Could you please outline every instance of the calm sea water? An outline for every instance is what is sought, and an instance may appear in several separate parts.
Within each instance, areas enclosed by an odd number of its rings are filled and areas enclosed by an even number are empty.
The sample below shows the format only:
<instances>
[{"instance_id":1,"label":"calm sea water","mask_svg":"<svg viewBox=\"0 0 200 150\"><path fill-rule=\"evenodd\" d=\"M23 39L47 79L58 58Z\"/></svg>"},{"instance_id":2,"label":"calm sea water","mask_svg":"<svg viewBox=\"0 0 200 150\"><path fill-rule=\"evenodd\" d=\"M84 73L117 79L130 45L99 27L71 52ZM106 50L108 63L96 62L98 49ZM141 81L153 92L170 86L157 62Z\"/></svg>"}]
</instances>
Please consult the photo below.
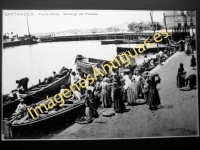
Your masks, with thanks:
<instances>
[{"instance_id":1,"label":"calm sea water","mask_svg":"<svg viewBox=\"0 0 200 150\"><path fill-rule=\"evenodd\" d=\"M53 75L53 71L59 72L64 65L67 68L75 68L74 63L76 54L80 54L86 57L90 57L99 59L110 60L114 58L113 56L117 54L116 52L117 46L130 47L135 47L134 44L113 45L115 44L107 45L101 45L101 41L73 41L71 42L60 42L44 43L40 43L32 45L26 45L20 46L10 47L3 49L3 55L2 53L3 58L2 71L2 93L5 94L9 93L11 90L16 89L17 85L15 81L24 77L28 77L29 79L28 87L38 83L39 79L44 80L44 78L48 77ZM144 57L141 53L136 59L137 63L140 64L143 60ZM148 54L149 57L152 54Z\"/></svg>"}]
</instances>

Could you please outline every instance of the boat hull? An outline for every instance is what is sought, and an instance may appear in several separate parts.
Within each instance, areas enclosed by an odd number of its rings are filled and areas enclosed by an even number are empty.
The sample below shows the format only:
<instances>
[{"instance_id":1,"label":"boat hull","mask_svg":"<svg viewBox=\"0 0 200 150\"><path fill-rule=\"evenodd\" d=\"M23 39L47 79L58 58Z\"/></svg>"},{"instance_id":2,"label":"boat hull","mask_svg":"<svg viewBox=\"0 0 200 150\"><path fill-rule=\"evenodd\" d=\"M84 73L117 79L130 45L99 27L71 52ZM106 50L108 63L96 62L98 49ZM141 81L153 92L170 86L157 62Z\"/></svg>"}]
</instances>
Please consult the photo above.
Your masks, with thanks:
<instances>
[{"instance_id":1,"label":"boat hull","mask_svg":"<svg viewBox=\"0 0 200 150\"><path fill-rule=\"evenodd\" d=\"M25 40L17 41L7 42L3 43L3 47L10 47L14 46L27 45L36 44L39 42L32 40L34 39L29 39Z\"/></svg>"},{"instance_id":2,"label":"boat hull","mask_svg":"<svg viewBox=\"0 0 200 150\"><path fill-rule=\"evenodd\" d=\"M117 47L117 54L124 52L129 50L132 51L132 48L124 47ZM144 52L148 52L146 53L150 52L150 53L154 52L158 52L158 48L156 47L152 47L154 48L149 48ZM166 46L164 47L159 47L159 50L163 50L162 51L167 48L166 47ZM138 53L139 55L138 49L139 48L134 48Z\"/></svg>"},{"instance_id":3,"label":"boat hull","mask_svg":"<svg viewBox=\"0 0 200 150\"><path fill-rule=\"evenodd\" d=\"M93 76L93 67L98 64L100 64L101 67L102 65L107 63L110 62L106 60L102 60L93 58L88 58L89 62L85 62L82 60L77 60L76 64L77 62L77 67L81 68L81 71L85 73L86 74L91 74L89 75ZM107 72L109 72L109 68L105 68Z\"/></svg>"},{"instance_id":4,"label":"boat hull","mask_svg":"<svg viewBox=\"0 0 200 150\"><path fill-rule=\"evenodd\" d=\"M80 102L82 103L76 105L76 106L70 108L66 108L57 112L53 114L48 114L48 116L39 118L38 120L34 120L28 123L17 124L11 125L12 138L16 139L17 138L33 138L34 135L39 136L36 134L41 133L42 135L46 134L43 132L53 132L50 130L56 131L54 130L61 126L65 127L67 122L73 123L77 117L78 116L84 115L85 111L85 107L84 102Z\"/></svg>"},{"instance_id":5,"label":"boat hull","mask_svg":"<svg viewBox=\"0 0 200 150\"><path fill-rule=\"evenodd\" d=\"M93 65L94 67L95 63L88 63L81 61L77 60L77 62L76 62L78 67L80 67L82 72L84 72L86 74L93 74ZM97 63L96 62L96 64L97 64Z\"/></svg>"},{"instance_id":6,"label":"boat hull","mask_svg":"<svg viewBox=\"0 0 200 150\"><path fill-rule=\"evenodd\" d=\"M34 103L36 103L42 100L46 94L49 96L49 97L59 93L62 85L66 85L64 86L69 87L71 83L71 77L69 72L68 74L62 77L56 81L55 81L47 86L40 89L41 90L34 91L30 92L32 91L27 92L30 94L24 98L24 102L26 105L30 105ZM3 105L3 117L9 117L14 113L16 109L18 104L19 104L19 99L18 99ZM34 88L30 89L33 90L34 90Z\"/></svg>"}]
</instances>

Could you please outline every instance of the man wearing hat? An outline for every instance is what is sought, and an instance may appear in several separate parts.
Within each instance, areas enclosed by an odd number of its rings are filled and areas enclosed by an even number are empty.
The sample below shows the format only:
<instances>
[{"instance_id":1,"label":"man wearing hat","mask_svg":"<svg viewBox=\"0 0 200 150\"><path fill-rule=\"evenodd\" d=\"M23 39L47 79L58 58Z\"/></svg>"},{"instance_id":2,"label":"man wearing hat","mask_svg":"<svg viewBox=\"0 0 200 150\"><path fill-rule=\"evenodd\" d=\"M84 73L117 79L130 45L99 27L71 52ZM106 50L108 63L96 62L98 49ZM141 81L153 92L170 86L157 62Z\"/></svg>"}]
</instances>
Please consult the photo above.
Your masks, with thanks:
<instances>
[{"instance_id":1,"label":"man wearing hat","mask_svg":"<svg viewBox=\"0 0 200 150\"><path fill-rule=\"evenodd\" d=\"M22 99L20 99L20 101L19 105L18 105L16 110L14 114L15 115L17 115L15 116L21 115L21 119L24 115L25 116L26 111L26 107L27 107L25 103L24 105L24 100Z\"/></svg>"}]
</instances>

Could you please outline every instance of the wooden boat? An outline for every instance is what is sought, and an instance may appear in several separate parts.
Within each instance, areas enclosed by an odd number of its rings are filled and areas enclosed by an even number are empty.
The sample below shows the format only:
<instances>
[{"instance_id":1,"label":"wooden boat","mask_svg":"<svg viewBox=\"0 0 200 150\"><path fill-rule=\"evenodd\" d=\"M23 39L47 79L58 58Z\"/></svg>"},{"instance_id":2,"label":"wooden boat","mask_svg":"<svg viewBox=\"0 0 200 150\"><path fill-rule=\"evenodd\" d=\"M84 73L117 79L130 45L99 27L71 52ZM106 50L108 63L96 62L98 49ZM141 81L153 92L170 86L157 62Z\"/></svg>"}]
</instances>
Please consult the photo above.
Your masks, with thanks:
<instances>
[{"instance_id":1,"label":"wooden boat","mask_svg":"<svg viewBox=\"0 0 200 150\"><path fill-rule=\"evenodd\" d=\"M130 50L132 51L132 48L128 47L117 47L117 51L116 49L117 53L117 54ZM157 47L151 47L153 48L149 48L145 51L148 52L158 52L158 51ZM158 49L163 51L165 48L166 50L166 46L158 47L160 48ZM138 53L139 55L138 49L139 48L135 48Z\"/></svg>"},{"instance_id":2,"label":"wooden boat","mask_svg":"<svg viewBox=\"0 0 200 150\"><path fill-rule=\"evenodd\" d=\"M145 39L139 39L137 42L137 44L144 44L144 41L147 39L143 38ZM155 43L154 39L149 39L151 40L147 40L146 43Z\"/></svg>"},{"instance_id":3,"label":"wooden boat","mask_svg":"<svg viewBox=\"0 0 200 150\"><path fill-rule=\"evenodd\" d=\"M101 66L109 62L110 61L104 60L102 60L93 58L90 58L86 59L78 60L76 61L77 67L77 68L81 68L81 71L85 73L85 74L89 74L93 75L93 67L97 65L98 64Z\"/></svg>"},{"instance_id":4,"label":"wooden boat","mask_svg":"<svg viewBox=\"0 0 200 150\"><path fill-rule=\"evenodd\" d=\"M122 43L127 44L136 44L138 40L129 40L127 39L122 41L124 42Z\"/></svg>"},{"instance_id":5,"label":"wooden boat","mask_svg":"<svg viewBox=\"0 0 200 150\"><path fill-rule=\"evenodd\" d=\"M36 40L38 39L30 35L28 21L28 20L27 18L28 32L29 34L27 38L19 40L20 39L16 40L12 39L11 41L5 41L4 40L3 45L4 49L6 47L18 46L23 45L30 45L40 43Z\"/></svg>"},{"instance_id":6,"label":"wooden boat","mask_svg":"<svg viewBox=\"0 0 200 150\"><path fill-rule=\"evenodd\" d=\"M18 46L23 45L30 45L39 43L39 42L32 38L28 38L28 39L13 41L8 42L4 42L3 45L4 49L6 47Z\"/></svg>"},{"instance_id":7,"label":"wooden boat","mask_svg":"<svg viewBox=\"0 0 200 150\"><path fill-rule=\"evenodd\" d=\"M43 131L47 130L51 127L53 126L53 127L61 125L61 124L66 122L67 119L73 121L75 120L77 115L81 115L84 114L85 108L84 101L85 103L85 98L84 96L81 100L73 104L73 101L69 99L65 99L65 103L63 107L61 107L57 110L52 110L42 114L41 112L39 115L39 117L32 119L32 117L27 115L19 120L18 121L16 120L11 123L11 128L12 138L18 138L18 137L22 138L23 136L30 135L34 133L34 135L36 131ZM44 102L45 101L40 101L37 105Z\"/></svg>"},{"instance_id":8,"label":"wooden boat","mask_svg":"<svg viewBox=\"0 0 200 150\"><path fill-rule=\"evenodd\" d=\"M140 39L128 40L127 39L122 41L124 42L122 43L127 44L144 44L145 38L143 39L144 38ZM156 42L152 39L148 40L147 39L147 43L152 43Z\"/></svg>"},{"instance_id":9,"label":"wooden boat","mask_svg":"<svg viewBox=\"0 0 200 150\"><path fill-rule=\"evenodd\" d=\"M115 44L124 44L123 40L115 40Z\"/></svg>"},{"instance_id":10,"label":"wooden boat","mask_svg":"<svg viewBox=\"0 0 200 150\"><path fill-rule=\"evenodd\" d=\"M114 44L115 44L115 41L113 40L103 40L105 41L101 41L101 45Z\"/></svg>"},{"instance_id":11,"label":"wooden boat","mask_svg":"<svg viewBox=\"0 0 200 150\"><path fill-rule=\"evenodd\" d=\"M59 93L60 90L62 85L65 85L66 87L70 86L71 82L71 78L70 73L68 68L66 74L66 75L59 77L55 78L54 82L53 82L49 84L38 84L29 88L27 94L27 96L23 97L25 105L31 105L32 103L36 103L40 101L44 98L45 95L52 96L58 93ZM3 104L3 116L6 117L10 117L15 110L16 110L17 106L19 103L19 99L15 99L15 100ZM62 70L61 68L61 70L60 73Z\"/></svg>"}]
</instances>

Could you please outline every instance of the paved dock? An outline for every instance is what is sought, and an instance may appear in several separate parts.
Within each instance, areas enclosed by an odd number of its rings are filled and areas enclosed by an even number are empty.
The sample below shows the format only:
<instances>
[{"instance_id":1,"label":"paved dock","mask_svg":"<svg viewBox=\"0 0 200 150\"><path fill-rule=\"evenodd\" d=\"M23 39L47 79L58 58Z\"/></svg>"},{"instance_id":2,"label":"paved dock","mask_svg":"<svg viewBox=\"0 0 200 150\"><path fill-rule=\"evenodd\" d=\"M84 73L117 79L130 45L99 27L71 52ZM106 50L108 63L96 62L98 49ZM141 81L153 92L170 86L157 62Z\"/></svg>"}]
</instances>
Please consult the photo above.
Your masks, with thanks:
<instances>
[{"instance_id":1,"label":"paved dock","mask_svg":"<svg viewBox=\"0 0 200 150\"><path fill-rule=\"evenodd\" d=\"M126 106L127 110L125 113L120 114L116 113L113 117L106 117L102 116L102 112L108 110L113 110L113 108L98 108L99 118L94 119L92 123L83 125L76 123L58 133L53 135L50 139L94 139L117 138L132 138L145 137L182 136L194 136L198 134L197 124L198 102L198 95L197 89L188 91L183 91L179 90L176 86L176 77L179 65L183 62L185 70L189 74L197 74L197 71L191 69L190 64L191 56L186 56L184 52L178 52L164 62L162 66L160 65L153 69L151 72L160 74L161 82L157 87L158 88L161 100L161 108L157 110L153 111L149 110L147 105L130 106Z\"/></svg>"}]
</instances>

